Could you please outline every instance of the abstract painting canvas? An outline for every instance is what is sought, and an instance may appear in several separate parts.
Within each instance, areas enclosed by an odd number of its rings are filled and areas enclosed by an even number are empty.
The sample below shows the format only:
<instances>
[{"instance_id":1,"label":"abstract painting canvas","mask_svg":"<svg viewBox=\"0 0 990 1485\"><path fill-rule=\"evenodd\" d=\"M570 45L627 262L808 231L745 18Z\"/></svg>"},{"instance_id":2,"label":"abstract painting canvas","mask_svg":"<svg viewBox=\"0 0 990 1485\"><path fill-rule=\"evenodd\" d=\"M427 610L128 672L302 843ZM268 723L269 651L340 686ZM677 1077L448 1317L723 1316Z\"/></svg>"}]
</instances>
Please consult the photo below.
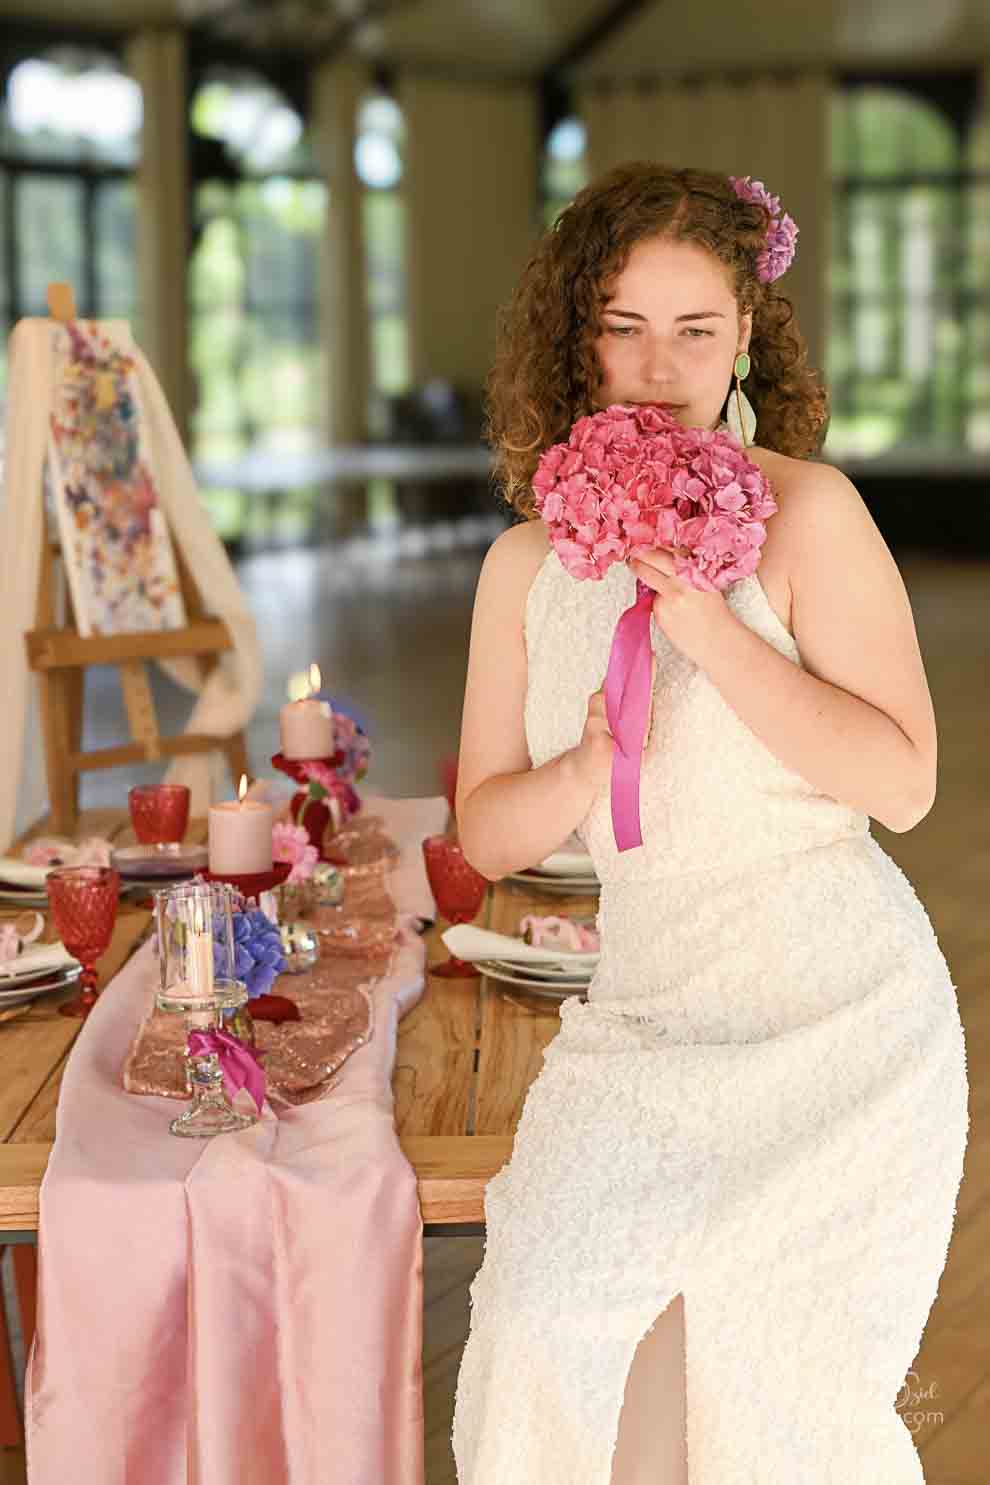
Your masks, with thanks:
<instances>
[{"instance_id":1,"label":"abstract painting canvas","mask_svg":"<svg viewBox=\"0 0 990 1485\"><path fill-rule=\"evenodd\" d=\"M186 617L168 528L159 501L142 418L132 357L96 322L78 320L53 324L54 388L47 452L49 484L78 631L83 636L175 629L185 626Z\"/></svg>"}]
</instances>

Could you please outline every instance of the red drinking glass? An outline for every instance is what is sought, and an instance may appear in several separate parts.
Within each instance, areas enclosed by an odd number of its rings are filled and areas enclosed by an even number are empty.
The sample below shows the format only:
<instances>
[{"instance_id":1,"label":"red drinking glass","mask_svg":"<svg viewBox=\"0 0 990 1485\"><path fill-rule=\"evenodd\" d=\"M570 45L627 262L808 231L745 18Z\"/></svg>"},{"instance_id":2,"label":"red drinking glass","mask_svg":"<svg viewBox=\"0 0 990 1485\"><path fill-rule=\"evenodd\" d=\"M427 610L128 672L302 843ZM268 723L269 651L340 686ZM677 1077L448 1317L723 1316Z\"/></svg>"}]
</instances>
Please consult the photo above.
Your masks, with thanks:
<instances>
[{"instance_id":1,"label":"red drinking glass","mask_svg":"<svg viewBox=\"0 0 990 1485\"><path fill-rule=\"evenodd\" d=\"M111 868L92 866L58 867L47 874L45 883L56 929L65 949L82 964L82 991L75 999L58 1006L61 1014L78 1018L86 1018L97 999L95 963L109 946L116 918L120 886L120 875Z\"/></svg>"},{"instance_id":2,"label":"red drinking glass","mask_svg":"<svg viewBox=\"0 0 990 1485\"><path fill-rule=\"evenodd\" d=\"M422 849L428 878L440 915L451 924L470 922L474 919L483 901L489 881L467 862L459 842L447 835L434 835L423 840ZM476 966L451 956L447 961L430 969L429 974L447 978L478 978L481 972Z\"/></svg>"},{"instance_id":3,"label":"red drinking glass","mask_svg":"<svg viewBox=\"0 0 990 1485\"><path fill-rule=\"evenodd\" d=\"M188 824L190 805L190 789L183 785L158 784L132 787L127 796L131 821L138 841L143 844L179 843L183 840Z\"/></svg>"}]
</instances>

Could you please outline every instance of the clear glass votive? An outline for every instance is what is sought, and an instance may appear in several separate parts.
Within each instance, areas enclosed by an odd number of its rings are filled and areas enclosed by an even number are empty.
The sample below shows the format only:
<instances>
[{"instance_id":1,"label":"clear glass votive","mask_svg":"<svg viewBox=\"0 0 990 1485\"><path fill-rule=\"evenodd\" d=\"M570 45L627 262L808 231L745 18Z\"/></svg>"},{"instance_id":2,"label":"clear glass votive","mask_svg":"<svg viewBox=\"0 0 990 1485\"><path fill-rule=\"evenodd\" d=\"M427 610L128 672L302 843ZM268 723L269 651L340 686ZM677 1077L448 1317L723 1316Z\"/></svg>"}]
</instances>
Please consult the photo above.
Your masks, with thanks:
<instances>
[{"instance_id":1,"label":"clear glass votive","mask_svg":"<svg viewBox=\"0 0 990 1485\"><path fill-rule=\"evenodd\" d=\"M185 1014L187 1033L222 1030L222 1010L243 1006L248 998L246 985L236 977L232 911L233 888L223 883L192 882L155 893L155 923L159 963L160 985L155 1004L164 1011ZM224 1089L222 1068L217 1051L192 1051L187 1044L185 1055L188 1079L194 1093L191 1108L170 1123L170 1132L181 1137L208 1138L216 1134L245 1128L257 1122L257 1115L233 1109Z\"/></svg>"}]
</instances>

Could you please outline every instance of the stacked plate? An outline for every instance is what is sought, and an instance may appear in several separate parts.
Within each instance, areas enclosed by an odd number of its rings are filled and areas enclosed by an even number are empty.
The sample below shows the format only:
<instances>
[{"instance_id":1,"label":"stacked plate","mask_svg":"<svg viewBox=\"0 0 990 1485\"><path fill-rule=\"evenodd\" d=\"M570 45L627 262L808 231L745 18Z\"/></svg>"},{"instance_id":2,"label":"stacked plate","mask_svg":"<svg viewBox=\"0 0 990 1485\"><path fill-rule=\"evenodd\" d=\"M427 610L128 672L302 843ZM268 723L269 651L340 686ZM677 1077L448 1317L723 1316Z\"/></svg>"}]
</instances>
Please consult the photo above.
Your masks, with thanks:
<instances>
[{"instance_id":1,"label":"stacked plate","mask_svg":"<svg viewBox=\"0 0 990 1485\"><path fill-rule=\"evenodd\" d=\"M44 908L48 906L48 896L44 887L23 886L0 880L0 905L22 907L27 909Z\"/></svg>"},{"instance_id":2,"label":"stacked plate","mask_svg":"<svg viewBox=\"0 0 990 1485\"><path fill-rule=\"evenodd\" d=\"M576 994L583 998L594 972L594 966L577 967L560 964L526 964L508 960L479 960L474 961L482 973L493 979L540 996L560 1000Z\"/></svg>"},{"instance_id":3,"label":"stacked plate","mask_svg":"<svg viewBox=\"0 0 990 1485\"><path fill-rule=\"evenodd\" d=\"M599 960L598 952L578 952L537 947L528 944L520 937L496 933L469 925L457 925L446 930L441 937L453 955L472 961L487 977L527 992L559 1000L575 994L582 997L589 986ZM584 920L574 920L594 928L594 919Z\"/></svg>"},{"instance_id":4,"label":"stacked plate","mask_svg":"<svg viewBox=\"0 0 990 1485\"><path fill-rule=\"evenodd\" d=\"M62 963L40 968L36 962L37 956L28 951L21 956L22 967L0 976L0 1009L5 1009L70 986L80 978L83 969L76 961L69 959ZM53 947L46 944L45 949Z\"/></svg>"},{"instance_id":5,"label":"stacked plate","mask_svg":"<svg viewBox=\"0 0 990 1485\"><path fill-rule=\"evenodd\" d=\"M594 869L592 858L577 839L572 837L561 850L553 853L537 866L514 873L509 873L505 879L526 885L530 889L553 895L579 895L599 892L600 883Z\"/></svg>"},{"instance_id":6,"label":"stacked plate","mask_svg":"<svg viewBox=\"0 0 990 1485\"><path fill-rule=\"evenodd\" d=\"M178 881L190 878L208 866L207 846L181 844L156 846L143 844L132 844L112 851L111 864L120 874L123 888L149 890L160 889Z\"/></svg>"}]
</instances>

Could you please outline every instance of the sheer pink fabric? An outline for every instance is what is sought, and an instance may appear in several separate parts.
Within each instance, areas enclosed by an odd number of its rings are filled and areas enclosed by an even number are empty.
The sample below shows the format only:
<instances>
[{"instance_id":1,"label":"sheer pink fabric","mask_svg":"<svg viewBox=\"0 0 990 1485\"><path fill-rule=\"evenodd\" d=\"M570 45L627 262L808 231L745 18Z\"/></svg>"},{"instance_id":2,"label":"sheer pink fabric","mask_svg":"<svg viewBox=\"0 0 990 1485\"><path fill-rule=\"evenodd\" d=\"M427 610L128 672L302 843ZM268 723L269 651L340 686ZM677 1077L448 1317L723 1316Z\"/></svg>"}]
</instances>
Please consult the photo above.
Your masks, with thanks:
<instances>
[{"instance_id":1,"label":"sheer pink fabric","mask_svg":"<svg viewBox=\"0 0 990 1485\"><path fill-rule=\"evenodd\" d=\"M422 1338L422 1225L415 1177L394 1132L391 1082L398 1022L424 992L424 944L406 926L389 976L377 983L375 1036L348 1059L326 1098L275 1113L267 1102L260 1122L249 1130L198 1143L169 1135L175 1100L125 1093L120 1071L153 987L151 945L144 946L106 989L73 1048L61 1085L55 1145L41 1190L38 1321L26 1379L25 1433L31 1485L61 1485L69 1478L118 1485L388 1485L423 1485ZM444 827L446 803L433 800L373 802L403 851L388 885L401 911L430 917L433 907L418 858L421 837Z\"/></svg>"}]
</instances>

